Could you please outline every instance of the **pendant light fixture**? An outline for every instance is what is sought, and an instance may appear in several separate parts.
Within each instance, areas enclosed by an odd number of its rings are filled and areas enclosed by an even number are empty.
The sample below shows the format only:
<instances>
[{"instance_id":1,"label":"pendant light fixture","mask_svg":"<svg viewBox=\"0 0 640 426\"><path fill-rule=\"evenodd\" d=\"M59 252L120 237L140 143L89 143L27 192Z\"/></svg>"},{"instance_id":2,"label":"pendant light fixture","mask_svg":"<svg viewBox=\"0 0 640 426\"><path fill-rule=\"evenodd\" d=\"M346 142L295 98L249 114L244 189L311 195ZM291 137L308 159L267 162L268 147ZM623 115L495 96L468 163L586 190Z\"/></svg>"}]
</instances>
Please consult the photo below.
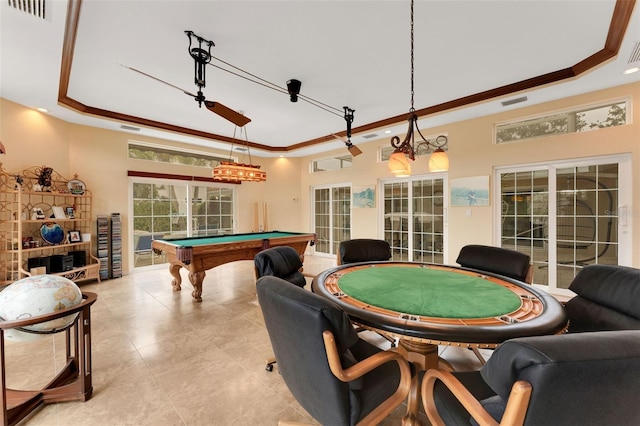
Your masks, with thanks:
<instances>
[{"instance_id":1,"label":"pendant light fixture","mask_svg":"<svg viewBox=\"0 0 640 426\"><path fill-rule=\"evenodd\" d=\"M410 28L411 40L410 38L411 78L411 106L409 112L409 125L407 133L403 141L397 136L392 137L390 144L395 149L389 159L389 170L397 176L409 176L411 173L411 166L409 160L415 161L416 152L420 147L433 148L434 150L429 161L429 170L432 172L448 170L449 166L448 157L444 149L447 145L447 137L442 135L437 137L434 142L427 140L421 133L417 123L418 118L414 106L414 0L411 0ZM415 138L416 131L422 140L416 145Z\"/></svg>"},{"instance_id":2,"label":"pendant light fixture","mask_svg":"<svg viewBox=\"0 0 640 426\"><path fill-rule=\"evenodd\" d=\"M213 180L219 182L235 183L244 181L249 182L262 182L266 181L266 172L260 170L260 166L252 164L250 149L248 142L248 138L245 125L239 129L242 135L244 128L244 134L246 143L246 147L249 158L249 164L237 163L231 160L231 156L233 151L233 144L232 144L228 161L221 161L219 165L212 170ZM234 133L233 138L236 138L237 125L234 129Z\"/></svg>"}]
</instances>

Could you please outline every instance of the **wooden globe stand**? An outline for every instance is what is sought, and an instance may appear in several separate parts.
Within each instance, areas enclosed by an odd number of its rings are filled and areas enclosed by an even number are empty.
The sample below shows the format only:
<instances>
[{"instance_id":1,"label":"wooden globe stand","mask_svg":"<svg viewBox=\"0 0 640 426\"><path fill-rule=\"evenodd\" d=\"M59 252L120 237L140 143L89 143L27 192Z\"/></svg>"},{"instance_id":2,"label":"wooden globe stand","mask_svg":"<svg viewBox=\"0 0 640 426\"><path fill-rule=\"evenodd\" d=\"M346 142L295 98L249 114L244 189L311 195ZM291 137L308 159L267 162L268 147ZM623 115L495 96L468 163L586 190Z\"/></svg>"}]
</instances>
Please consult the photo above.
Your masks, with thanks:
<instances>
[{"instance_id":1,"label":"wooden globe stand","mask_svg":"<svg viewBox=\"0 0 640 426\"><path fill-rule=\"evenodd\" d=\"M79 304L61 311L28 319L0 322L0 380L1 390L0 397L2 409L0 416L0 424L6 426L16 424L41 405L52 403L70 401L85 401L91 398L92 392L91 359L91 332L90 307L97 299L96 293L83 293L83 301ZM78 314L72 325L65 330L66 338L66 365L42 390L19 390L7 389L5 371L5 353L4 334L5 330L29 326L64 317L74 313Z\"/></svg>"}]
</instances>

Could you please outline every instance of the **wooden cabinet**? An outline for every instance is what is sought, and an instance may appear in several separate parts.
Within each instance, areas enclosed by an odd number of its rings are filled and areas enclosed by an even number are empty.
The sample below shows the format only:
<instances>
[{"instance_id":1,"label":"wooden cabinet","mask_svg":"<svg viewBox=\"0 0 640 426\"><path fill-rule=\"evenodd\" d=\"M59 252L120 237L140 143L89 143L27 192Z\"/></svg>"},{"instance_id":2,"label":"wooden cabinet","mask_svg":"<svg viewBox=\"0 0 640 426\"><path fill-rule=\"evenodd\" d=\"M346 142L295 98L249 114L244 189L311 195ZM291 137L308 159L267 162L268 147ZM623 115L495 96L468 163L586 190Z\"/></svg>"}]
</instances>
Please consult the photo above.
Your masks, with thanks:
<instances>
[{"instance_id":1,"label":"wooden cabinet","mask_svg":"<svg viewBox=\"0 0 640 426\"><path fill-rule=\"evenodd\" d=\"M15 173L9 173L0 167L0 285L6 285L46 268L49 273L63 276L74 281L98 279L99 261L91 252L92 195L78 179L66 179L50 168L38 166L31 167Z\"/></svg>"}]
</instances>

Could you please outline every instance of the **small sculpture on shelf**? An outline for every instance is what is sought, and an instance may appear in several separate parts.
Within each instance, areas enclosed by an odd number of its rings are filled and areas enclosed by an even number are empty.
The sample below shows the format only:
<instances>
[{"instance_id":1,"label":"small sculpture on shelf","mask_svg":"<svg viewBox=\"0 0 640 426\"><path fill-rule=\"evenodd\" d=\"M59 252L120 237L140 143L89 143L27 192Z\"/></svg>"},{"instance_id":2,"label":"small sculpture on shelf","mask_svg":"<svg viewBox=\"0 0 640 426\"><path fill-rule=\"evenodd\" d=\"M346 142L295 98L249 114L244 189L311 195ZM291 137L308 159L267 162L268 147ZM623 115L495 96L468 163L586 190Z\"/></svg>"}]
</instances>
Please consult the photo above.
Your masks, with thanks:
<instances>
[{"instance_id":1,"label":"small sculpture on shelf","mask_svg":"<svg viewBox=\"0 0 640 426\"><path fill-rule=\"evenodd\" d=\"M42 191L47 191L48 193L51 189L52 183L52 177L53 169L50 167L42 167L38 176L38 185L42 186Z\"/></svg>"},{"instance_id":2,"label":"small sculpture on shelf","mask_svg":"<svg viewBox=\"0 0 640 426\"><path fill-rule=\"evenodd\" d=\"M23 177L19 175L15 175L15 179L16 183L14 187L16 190L22 187L23 181L24 183Z\"/></svg>"}]
</instances>

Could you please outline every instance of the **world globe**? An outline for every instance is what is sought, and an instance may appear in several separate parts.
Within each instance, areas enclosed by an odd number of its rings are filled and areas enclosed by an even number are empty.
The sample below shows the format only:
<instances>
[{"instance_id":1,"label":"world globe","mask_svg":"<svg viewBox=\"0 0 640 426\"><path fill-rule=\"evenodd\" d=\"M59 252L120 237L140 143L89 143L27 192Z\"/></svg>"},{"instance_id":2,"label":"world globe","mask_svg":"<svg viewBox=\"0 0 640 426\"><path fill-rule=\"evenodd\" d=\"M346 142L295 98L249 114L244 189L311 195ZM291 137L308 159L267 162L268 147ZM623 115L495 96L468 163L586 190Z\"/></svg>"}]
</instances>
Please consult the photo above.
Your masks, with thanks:
<instances>
[{"instance_id":1,"label":"world globe","mask_svg":"<svg viewBox=\"0 0 640 426\"><path fill-rule=\"evenodd\" d=\"M53 275L38 275L22 279L11 284L0 292L0 320L6 321L26 319L56 312L79 304L82 300L82 294L78 286L72 281L61 276ZM71 325L74 321L78 314L76 313L60 318L24 327L20 329L13 329L5 331L5 338L10 341L23 341L36 340L44 335L60 331Z\"/></svg>"}]
</instances>

